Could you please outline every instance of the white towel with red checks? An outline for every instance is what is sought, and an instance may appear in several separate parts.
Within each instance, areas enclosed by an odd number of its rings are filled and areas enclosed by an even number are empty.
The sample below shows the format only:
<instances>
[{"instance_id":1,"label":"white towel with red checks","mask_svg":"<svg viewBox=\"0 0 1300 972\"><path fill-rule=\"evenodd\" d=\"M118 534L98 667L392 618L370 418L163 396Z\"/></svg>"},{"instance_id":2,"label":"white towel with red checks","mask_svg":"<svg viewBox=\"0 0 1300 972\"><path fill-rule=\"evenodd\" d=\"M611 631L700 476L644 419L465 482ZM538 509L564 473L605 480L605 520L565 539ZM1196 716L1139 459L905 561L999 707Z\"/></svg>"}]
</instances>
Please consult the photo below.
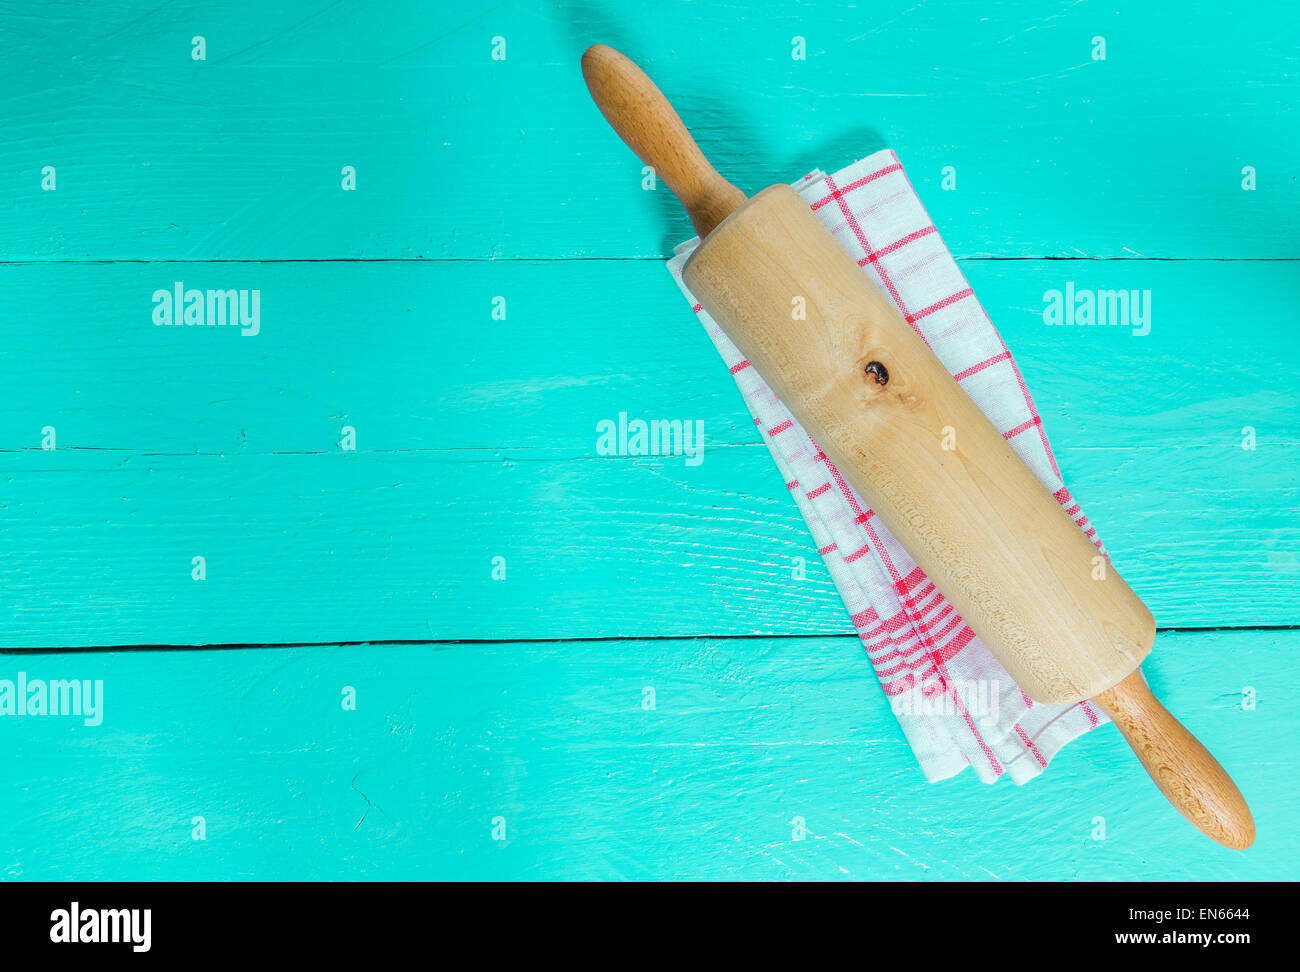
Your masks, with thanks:
<instances>
[{"instance_id":1,"label":"white towel with red checks","mask_svg":"<svg viewBox=\"0 0 1300 972\"><path fill-rule=\"evenodd\" d=\"M682 267L699 240L679 245L668 265L732 373L829 570L899 722L927 778L932 782L954 775L970 764L985 783L1006 775L1019 784L1039 774L1063 744L1106 721L1105 715L1086 702L1064 707L1032 703L892 535L850 487L764 381L682 283ZM814 171L793 186L922 338L1104 555L1096 534L1066 489L1027 386L1009 352L932 223L892 150L882 150L832 175Z\"/></svg>"}]
</instances>

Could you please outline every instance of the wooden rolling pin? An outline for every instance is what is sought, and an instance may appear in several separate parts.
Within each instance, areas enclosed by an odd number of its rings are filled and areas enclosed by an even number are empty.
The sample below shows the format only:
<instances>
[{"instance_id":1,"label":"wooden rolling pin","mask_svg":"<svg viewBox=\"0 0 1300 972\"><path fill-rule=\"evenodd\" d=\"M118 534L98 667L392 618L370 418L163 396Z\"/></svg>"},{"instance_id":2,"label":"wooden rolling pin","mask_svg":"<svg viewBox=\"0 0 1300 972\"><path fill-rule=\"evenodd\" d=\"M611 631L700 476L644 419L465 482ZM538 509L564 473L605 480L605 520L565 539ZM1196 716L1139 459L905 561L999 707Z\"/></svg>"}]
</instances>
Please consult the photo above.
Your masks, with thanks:
<instances>
[{"instance_id":1,"label":"wooden rolling pin","mask_svg":"<svg viewBox=\"0 0 1300 972\"><path fill-rule=\"evenodd\" d=\"M1154 644L1155 624L1151 614L898 312L789 185L774 184L748 199L710 165L667 100L635 64L610 47L595 45L584 54L581 67L595 103L618 134L679 198L703 241L684 267L685 283L827 455L1028 695L1041 703L1066 704L1090 698L1110 716L1167 799L1195 826L1224 846L1243 850L1254 841L1254 820L1236 785L1212 756L1151 694L1138 668ZM791 319L800 297L807 319Z\"/></svg>"}]
</instances>

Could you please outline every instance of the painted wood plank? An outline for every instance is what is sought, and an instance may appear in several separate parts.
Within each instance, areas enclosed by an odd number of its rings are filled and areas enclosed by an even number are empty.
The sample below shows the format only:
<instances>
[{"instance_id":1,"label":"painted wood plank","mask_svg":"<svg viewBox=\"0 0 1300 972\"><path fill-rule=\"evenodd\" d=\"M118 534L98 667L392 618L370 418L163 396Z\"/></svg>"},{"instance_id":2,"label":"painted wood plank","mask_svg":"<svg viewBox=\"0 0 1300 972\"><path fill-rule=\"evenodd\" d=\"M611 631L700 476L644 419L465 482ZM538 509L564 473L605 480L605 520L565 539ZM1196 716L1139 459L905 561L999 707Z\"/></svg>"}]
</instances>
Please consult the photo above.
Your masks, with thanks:
<instances>
[{"instance_id":1,"label":"painted wood plank","mask_svg":"<svg viewBox=\"0 0 1300 972\"><path fill-rule=\"evenodd\" d=\"M45 471L14 469L5 455L0 566L0 642L9 648L149 644L257 644L314 641L323 633L341 640L479 639L845 632L853 630L796 509L764 448L727 449L693 470L676 460L544 461L391 454L374 456L136 457L69 451L35 457ZM1190 451L1174 471L1200 479L1194 493L1144 493L1141 503L1116 479L1091 484L1083 495L1120 571L1166 627L1295 623L1297 488L1272 478L1247 488L1214 480L1222 471L1212 457ZM205 580L194 580L194 557L203 557ZM1261 494L1278 504L1264 509L1253 506Z\"/></svg>"},{"instance_id":2,"label":"painted wood plank","mask_svg":"<svg viewBox=\"0 0 1300 972\"><path fill-rule=\"evenodd\" d=\"M724 369L661 266L631 260L550 263L2 266L0 280L12 306L43 311L11 322L0 360L7 382L0 418L0 467L6 491L0 510L0 642L10 647L850 632L847 619L793 504ZM1287 419L1298 405L1290 264L1224 261L1103 263L967 262L971 280L1023 365L1066 475L1124 573L1166 627L1295 623L1300 558L1300 443ZM178 276L200 286L260 288L265 318L256 338L225 328L154 327L149 295ZM1121 328L1045 327L1042 293L1072 280L1080 287L1152 289L1153 326L1145 338ZM620 414L704 422L704 461L692 468L683 457L598 456L596 424ZM507 320L490 320L495 292L509 294ZM339 451L344 425L357 429L357 453ZM208 558L207 581L191 580L192 557ZM492 557L506 557L507 582L492 581ZM44 428L55 429L55 451L40 449ZM1255 429L1256 449L1242 449L1245 427ZM808 562L807 578L794 579L795 557Z\"/></svg>"},{"instance_id":3,"label":"painted wood plank","mask_svg":"<svg viewBox=\"0 0 1300 972\"><path fill-rule=\"evenodd\" d=\"M344 424L356 428L359 450L456 449L561 456L593 456L597 422L619 416L703 421L706 445L756 442L751 420L719 358L661 263L603 260L442 263L66 264L0 264L6 338L0 350L5 408L0 413L0 450L38 447L44 426L54 426L60 446L148 454L272 454L334 450ZM1300 443L1290 419L1300 402L1300 344L1293 339L1296 263L1252 261L1043 261L963 261L962 266L987 312L1017 357L1054 441L1063 448L1237 449L1246 425L1256 429L1257 459ZM259 292L259 334L246 336L237 327L156 326L154 293L172 293L179 281L185 289ZM1045 294L1075 290L1149 292L1150 333L1138 337L1138 326L1068 327L1044 324ZM505 320L493 319L500 297Z\"/></svg>"},{"instance_id":4,"label":"painted wood plank","mask_svg":"<svg viewBox=\"0 0 1300 972\"><path fill-rule=\"evenodd\" d=\"M641 166L606 128L583 89L577 57L593 41L615 42L644 64L674 99L719 167L750 193L818 166L832 170L887 144L898 151L937 223L958 254L1300 257L1295 19L1291 4L1270 0L1252 6L1250 16L1159 3L1117 10L1062 0L960 0L922 4L891 0L872 5L662 2L650 18L639 3L507 2L478 8L388 0L360 5L290 2L250 9L236 0L198 5L135 0L89 16L79 3L46 3L39 19L17 4L0 8L0 55L9 83L0 102L0 257L7 259L190 259L642 256L659 254L691 233L667 192L641 190ZM356 191L342 190L344 166L356 168ZM206 60L192 60L192 37L204 37ZM46 166L55 169L55 191L41 189ZM945 166L955 170L955 190L941 189ZM1256 190L1242 190L1247 166L1256 171ZM504 38L505 60L493 60L494 38ZM805 42L806 58L794 59L796 36ZM1105 40L1105 61L1094 60L1098 37Z\"/></svg>"},{"instance_id":5,"label":"painted wood plank","mask_svg":"<svg viewBox=\"0 0 1300 972\"><path fill-rule=\"evenodd\" d=\"M1300 787L1293 770L1300 731L1288 658L1300 648L1295 630L1162 634L1145 669L1154 688L1230 769L1253 806L1260 836L1254 849L1240 854L1211 845L1166 805L1110 726L1068 745L1044 775L1023 787L981 784L969 773L933 786L925 783L859 647L851 638L721 639L424 646L384 645L229 651L0 655L0 677L102 679L103 724L53 716L0 717L0 743L9 754L5 806L0 822L0 875L10 879L366 879L381 878L608 879L1215 880L1288 879L1300 861L1300 838L1291 822ZM794 817L805 819L807 840L793 840ZM355 689L356 711L342 708L345 688ZM503 818L506 840L492 840L494 818ZM641 708L646 686L654 689L654 709ZM192 839L201 816L207 839Z\"/></svg>"}]
</instances>

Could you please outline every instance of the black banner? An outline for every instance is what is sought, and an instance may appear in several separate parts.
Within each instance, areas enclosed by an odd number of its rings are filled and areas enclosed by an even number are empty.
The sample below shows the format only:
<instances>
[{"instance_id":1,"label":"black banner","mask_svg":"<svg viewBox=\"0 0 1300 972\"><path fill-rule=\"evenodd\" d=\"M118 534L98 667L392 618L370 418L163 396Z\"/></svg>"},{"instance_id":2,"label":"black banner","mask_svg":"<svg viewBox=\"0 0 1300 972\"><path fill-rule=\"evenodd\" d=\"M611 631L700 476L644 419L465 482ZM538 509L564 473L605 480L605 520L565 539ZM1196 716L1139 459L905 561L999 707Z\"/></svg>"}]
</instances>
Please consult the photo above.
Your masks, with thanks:
<instances>
[{"instance_id":1,"label":"black banner","mask_svg":"<svg viewBox=\"0 0 1300 972\"><path fill-rule=\"evenodd\" d=\"M701 938L738 956L756 950L768 959L787 948L806 955L850 946L868 958L875 947L911 949L917 957L937 958L934 948L969 955L1014 946L1018 954L1079 957L1130 952L1181 959L1192 949L1227 962L1255 947L1287 948L1290 936L1282 929L1293 884L1050 884L690 885L366 884L256 884L0 884L0 928L9 960L29 955L95 960L101 955L142 961L290 953L296 959L370 958L396 948L424 949L472 940L480 957L495 955L514 946L535 951L562 946L566 954L592 953L610 960L609 935L623 937L631 954L650 954Z\"/></svg>"}]
</instances>

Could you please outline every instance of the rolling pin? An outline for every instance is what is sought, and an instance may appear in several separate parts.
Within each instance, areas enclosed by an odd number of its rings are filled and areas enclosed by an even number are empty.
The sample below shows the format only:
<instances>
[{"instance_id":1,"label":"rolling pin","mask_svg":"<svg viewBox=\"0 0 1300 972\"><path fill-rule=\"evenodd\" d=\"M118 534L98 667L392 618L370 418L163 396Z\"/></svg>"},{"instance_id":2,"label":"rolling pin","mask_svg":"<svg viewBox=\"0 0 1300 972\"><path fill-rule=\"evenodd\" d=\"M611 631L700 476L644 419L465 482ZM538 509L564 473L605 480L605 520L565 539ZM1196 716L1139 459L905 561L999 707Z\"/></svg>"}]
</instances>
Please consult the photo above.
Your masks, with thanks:
<instances>
[{"instance_id":1,"label":"rolling pin","mask_svg":"<svg viewBox=\"0 0 1300 972\"><path fill-rule=\"evenodd\" d=\"M1152 615L894 307L789 185L772 185L748 199L710 165L665 97L636 65L614 49L597 44L583 54L582 71L596 105L625 143L662 178L686 209L702 241L684 267L685 284L856 490L1029 697L1044 704L1068 704L1090 699L1109 715L1165 797L1196 827L1223 846L1243 850L1255 840L1254 820L1236 785L1209 752L1152 696L1139 667L1153 646L1156 628ZM804 316L792 320L796 298L803 298Z\"/></svg>"}]
</instances>

